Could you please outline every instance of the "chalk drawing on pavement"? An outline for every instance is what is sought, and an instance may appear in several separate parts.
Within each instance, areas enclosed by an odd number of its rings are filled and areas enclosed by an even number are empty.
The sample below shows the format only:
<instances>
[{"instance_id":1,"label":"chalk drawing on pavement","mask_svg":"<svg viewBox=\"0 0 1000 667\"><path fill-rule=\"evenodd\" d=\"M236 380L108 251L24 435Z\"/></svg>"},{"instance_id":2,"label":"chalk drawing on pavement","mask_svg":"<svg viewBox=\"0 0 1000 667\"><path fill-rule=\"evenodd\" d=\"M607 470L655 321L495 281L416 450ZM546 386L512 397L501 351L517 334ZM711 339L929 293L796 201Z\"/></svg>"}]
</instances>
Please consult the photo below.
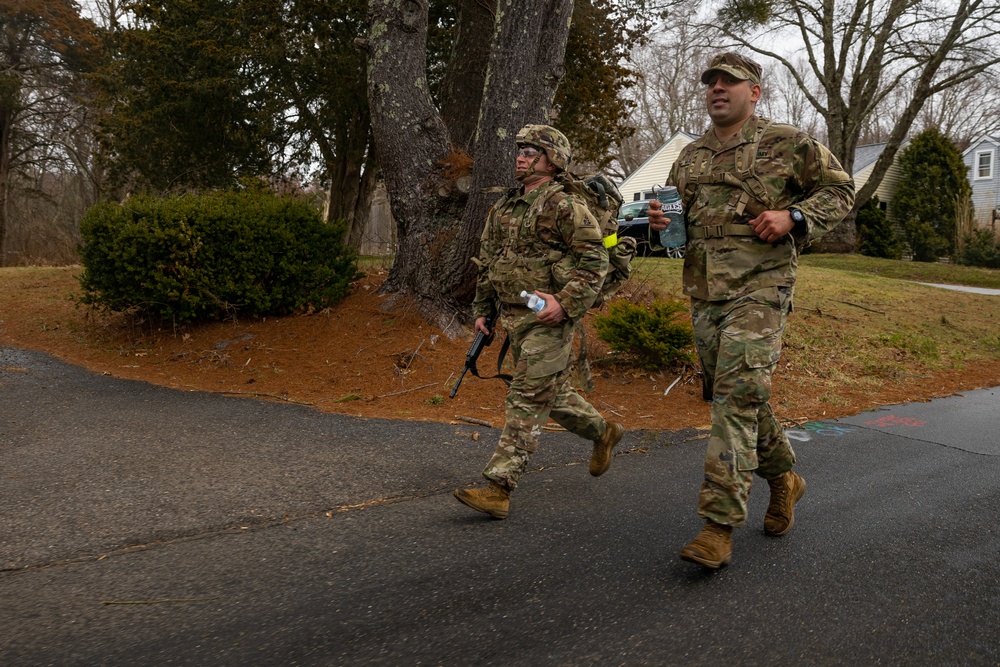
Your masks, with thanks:
<instances>
[{"instance_id":1,"label":"chalk drawing on pavement","mask_svg":"<svg viewBox=\"0 0 1000 667\"><path fill-rule=\"evenodd\" d=\"M919 427L927 424L927 420L921 420L909 417L901 417L893 415L887 415L882 417L864 422L868 426L873 426L877 428L887 428L893 426L897 426Z\"/></svg>"},{"instance_id":2,"label":"chalk drawing on pavement","mask_svg":"<svg viewBox=\"0 0 1000 667\"><path fill-rule=\"evenodd\" d=\"M808 422L801 425L800 429L794 429L786 430L786 434L788 438L801 442L809 442L812 438L813 434L822 436L833 437L839 437L849 433L852 433L855 429L829 423L819 422Z\"/></svg>"}]
</instances>

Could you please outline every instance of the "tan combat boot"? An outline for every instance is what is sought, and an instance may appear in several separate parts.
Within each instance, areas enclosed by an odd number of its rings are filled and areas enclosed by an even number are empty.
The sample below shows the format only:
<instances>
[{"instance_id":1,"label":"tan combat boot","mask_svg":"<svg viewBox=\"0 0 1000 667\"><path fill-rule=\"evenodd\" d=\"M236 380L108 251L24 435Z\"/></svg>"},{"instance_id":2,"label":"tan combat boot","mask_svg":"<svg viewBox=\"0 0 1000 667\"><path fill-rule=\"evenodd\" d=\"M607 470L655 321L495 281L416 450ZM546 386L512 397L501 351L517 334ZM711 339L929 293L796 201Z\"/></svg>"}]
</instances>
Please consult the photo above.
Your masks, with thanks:
<instances>
[{"instance_id":1,"label":"tan combat boot","mask_svg":"<svg viewBox=\"0 0 1000 667\"><path fill-rule=\"evenodd\" d=\"M792 471L788 471L780 477L768 481L770 488L770 499L764 521L764 527L765 533L774 536L784 535L792 529L794 522L794 505L804 495L806 488L806 483L803 478Z\"/></svg>"},{"instance_id":2,"label":"tan combat boot","mask_svg":"<svg viewBox=\"0 0 1000 667\"><path fill-rule=\"evenodd\" d=\"M696 538L682 549L680 555L681 559L699 564L707 568L716 569L731 562L732 552L732 527L706 520L705 526Z\"/></svg>"},{"instance_id":3,"label":"tan combat boot","mask_svg":"<svg viewBox=\"0 0 1000 667\"><path fill-rule=\"evenodd\" d=\"M605 473L609 468L611 464L612 454L612 449L621 439L625 431L623 425L617 422L607 422L605 429L599 440L595 441L589 468L590 474L596 477Z\"/></svg>"},{"instance_id":4,"label":"tan combat boot","mask_svg":"<svg viewBox=\"0 0 1000 667\"><path fill-rule=\"evenodd\" d=\"M496 483L491 481L485 488L467 489L462 488L456 489L453 494L457 500L478 511L490 514L493 518L502 519L507 518L509 511L509 505L510 491Z\"/></svg>"}]
</instances>

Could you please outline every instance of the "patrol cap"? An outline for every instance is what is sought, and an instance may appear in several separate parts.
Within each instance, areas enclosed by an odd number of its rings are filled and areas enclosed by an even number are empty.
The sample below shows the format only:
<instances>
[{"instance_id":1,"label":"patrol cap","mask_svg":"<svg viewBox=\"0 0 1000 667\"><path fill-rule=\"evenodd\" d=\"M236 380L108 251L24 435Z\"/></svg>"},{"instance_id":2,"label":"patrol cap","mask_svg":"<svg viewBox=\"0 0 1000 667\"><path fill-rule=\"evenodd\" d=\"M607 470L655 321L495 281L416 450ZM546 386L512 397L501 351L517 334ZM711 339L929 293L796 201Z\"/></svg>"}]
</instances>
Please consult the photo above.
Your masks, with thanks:
<instances>
[{"instance_id":1,"label":"patrol cap","mask_svg":"<svg viewBox=\"0 0 1000 667\"><path fill-rule=\"evenodd\" d=\"M701 82L706 85L713 71L722 71L742 80L749 80L752 84L760 85L762 69L759 64L734 52L727 52L715 56L710 62L708 68L701 74Z\"/></svg>"}]
</instances>

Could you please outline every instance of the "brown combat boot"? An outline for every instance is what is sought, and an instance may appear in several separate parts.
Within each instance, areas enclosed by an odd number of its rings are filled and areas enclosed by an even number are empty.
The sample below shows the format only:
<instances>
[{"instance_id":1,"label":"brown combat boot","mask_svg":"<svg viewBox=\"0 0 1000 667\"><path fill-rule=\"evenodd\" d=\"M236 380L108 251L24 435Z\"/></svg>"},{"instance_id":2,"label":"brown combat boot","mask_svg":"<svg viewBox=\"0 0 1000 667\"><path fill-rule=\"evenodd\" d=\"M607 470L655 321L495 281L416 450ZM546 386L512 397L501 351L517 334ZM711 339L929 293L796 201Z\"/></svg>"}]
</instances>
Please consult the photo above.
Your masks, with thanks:
<instances>
[{"instance_id":1,"label":"brown combat boot","mask_svg":"<svg viewBox=\"0 0 1000 667\"><path fill-rule=\"evenodd\" d=\"M509 505L510 491L496 483L491 481L485 488L467 489L462 488L456 489L453 494L457 500L478 511L490 514L493 518L502 519L507 518L509 511Z\"/></svg>"},{"instance_id":2,"label":"brown combat boot","mask_svg":"<svg viewBox=\"0 0 1000 667\"><path fill-rule=\"evenodd\" d=\"M706 520L705 526L696 538L682 549L680 555L681 559L699 564L707 568L716 569L731 562L732 552L732 527Z\"/></svg>"},{"instance_id":3,"label":"brown combat boot","mask_svg":"<svg viewBox=\"0 0 1000 667\"><path fill-rule=\"evenodd\" d=\"M600 476L608 470L611 464L612 454L612 449L622 438L625 431L623 425L617 422L607 422L605 429L599 440L595 441L589 468L590 474L596 477Z\"/></svg>"},{"instance_id":4,"label":"brown combat boot","mask_svg":"<svg viewBox=\"0 0 1000 667\"><path fill-rule=\"evenodd\" d=\"M764 530L768 535L777 536L784 535L792 529L794 522L794 505L804 495L806 488L806 481L791 470L779 477L768 481L770 488L770 499L764 521Z\"/></svg>"}]
</instances>

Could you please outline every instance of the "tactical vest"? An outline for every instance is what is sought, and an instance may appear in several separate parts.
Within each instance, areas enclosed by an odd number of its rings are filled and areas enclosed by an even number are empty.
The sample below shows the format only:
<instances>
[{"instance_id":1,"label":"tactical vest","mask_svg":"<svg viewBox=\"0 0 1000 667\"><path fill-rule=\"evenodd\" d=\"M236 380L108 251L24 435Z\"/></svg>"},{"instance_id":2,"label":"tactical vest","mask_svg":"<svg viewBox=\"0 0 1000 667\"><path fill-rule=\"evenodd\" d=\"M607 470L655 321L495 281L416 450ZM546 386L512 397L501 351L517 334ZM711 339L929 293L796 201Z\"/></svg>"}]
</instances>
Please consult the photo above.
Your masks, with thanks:
<instances>
[{"instance_id":1,"label":"tactical vest","mask_svg":"<svg viewBox=\"0 0 1000 667\"><path fill-rule=\"evenodd\" d=\"M498 222L505 235L502 245L495 259L488 267L488 278L493 285L499 299L502 303L524 305L520 295L521 291L533 292L538 290L548 293L556 293L551 267L563 258L568 251L554 248L539 238L536 232L537 222L545 207L550 205L553 212L560 201L567 196L559 189L536 198L514 224L514 206L510 206L505 202Z\"/></svg>"},{"instance_id":2,"label":"tactical vest","mask_svg":"<svg viewBox=\"0 0 1000 667\"><path fill-rule=\"evenodd\" d=\"M756 169L759 143L774 121L758 117L752 139L738 147L735 155L737 174L729 172L713 173L711 168L713 153L709 147L701 146L693 150L691 169L680 177L685 180L681 185L682 198L685 210L690 210L697 197L700 187L704 185L726 184L742 191L734 212L736 218L755 218L765 211L774 209L775 205ZM708 226L688 226L689 238L709 238L727 236L757 236L753 229L743 223Z\"/></svg>"}]
</instances>

